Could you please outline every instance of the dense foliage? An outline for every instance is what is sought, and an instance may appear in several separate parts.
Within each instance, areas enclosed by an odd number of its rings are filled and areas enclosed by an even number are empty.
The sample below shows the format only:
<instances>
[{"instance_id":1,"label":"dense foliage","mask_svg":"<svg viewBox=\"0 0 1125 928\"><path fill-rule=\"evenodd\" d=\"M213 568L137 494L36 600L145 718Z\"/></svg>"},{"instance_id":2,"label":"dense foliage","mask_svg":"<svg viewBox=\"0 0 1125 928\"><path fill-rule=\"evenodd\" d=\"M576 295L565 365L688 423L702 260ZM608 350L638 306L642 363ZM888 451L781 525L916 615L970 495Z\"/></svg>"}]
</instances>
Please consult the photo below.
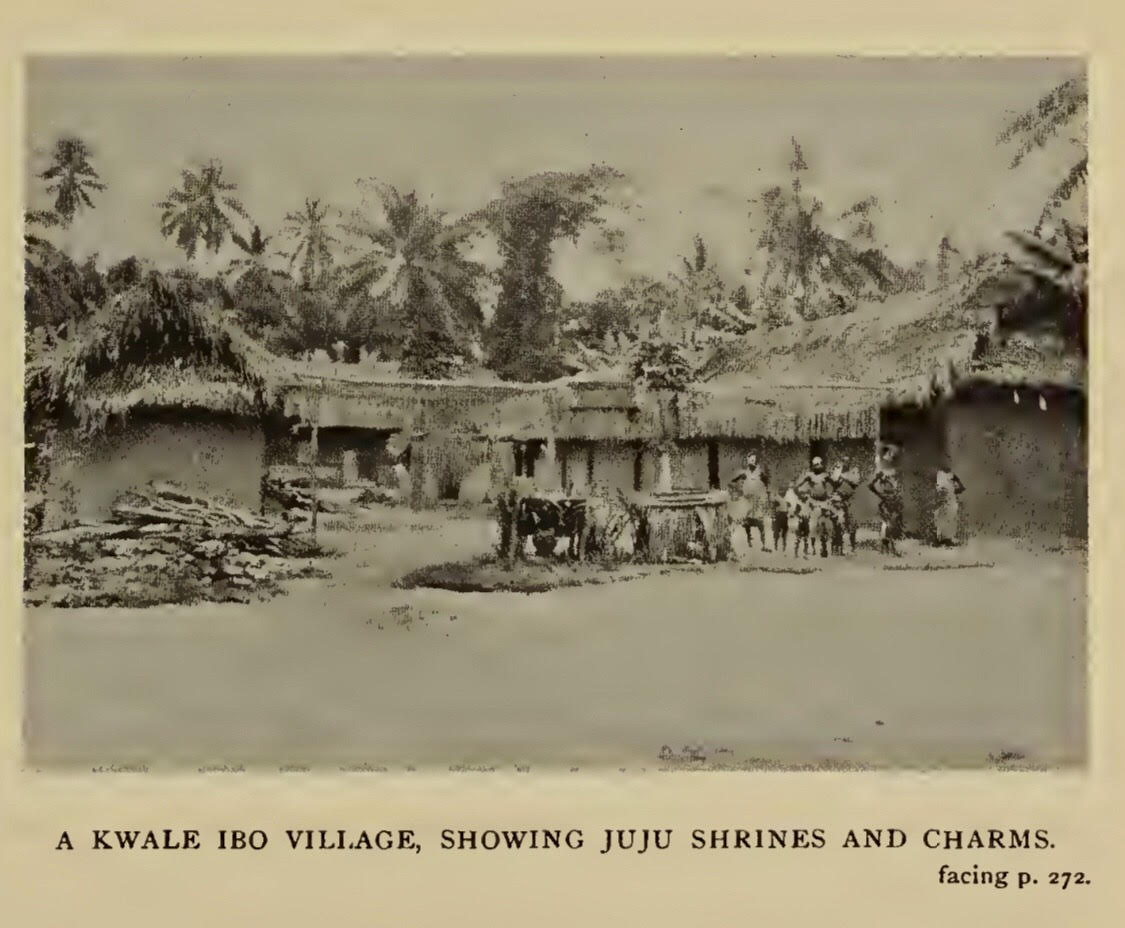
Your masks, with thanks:
<instances>
[{"instance_id":1,"label":"dense foliage","mask_svg":"<svg viewBox=\"0 0 1125 928\"><path fill-rule=\"evenodd\" d=\"M834 214L807 189L808 164L799 141L792 139L788 183L768 186L752 201L749 252L742 280L730 281L698 234L664 279L634 275L586 300L573 300L556 277L557 246L598 238L591 260L621 261L626 235L609 217L629 209L626 177L606 164L506 180L493 200L459 218L448 216L423 195L371 179L358 181L359 203L346 209L309 196L272 230L251 218L237 194L237 181L214 159L185 168L154 214L154 228L184 253L179 269L160 268L134 256L106 267L95 254L77 261L58 245L58 234L78 223L107 188L95 167L96 153L78 137L59 138L38 178L53 207L25 213L25 341L28 439L91 415L89 398L108 382L137 383L155 369L204 370L257 389L275 357L382 365L405 376L441 379L487 370L505 380L541 381L582 371L629 378L653 391L679 391L717 370L763 330L842 313L905 291L929 289L942 307L989 308L993 332L1046 334L1068 350L1086 351L1088 245L1085 212L1087 90L1084 80L1067 81L1001 127L997 143L1013 146L1012 168L1052 145L1075 149L1033 228L1012 234L1008 252L964 255L948 234L937 243L932 278L926 260L901 268L878 245L879 202L871 195ZM478 244L490 242L497 260L479 257Z\"/></svg>"}]
</instances>

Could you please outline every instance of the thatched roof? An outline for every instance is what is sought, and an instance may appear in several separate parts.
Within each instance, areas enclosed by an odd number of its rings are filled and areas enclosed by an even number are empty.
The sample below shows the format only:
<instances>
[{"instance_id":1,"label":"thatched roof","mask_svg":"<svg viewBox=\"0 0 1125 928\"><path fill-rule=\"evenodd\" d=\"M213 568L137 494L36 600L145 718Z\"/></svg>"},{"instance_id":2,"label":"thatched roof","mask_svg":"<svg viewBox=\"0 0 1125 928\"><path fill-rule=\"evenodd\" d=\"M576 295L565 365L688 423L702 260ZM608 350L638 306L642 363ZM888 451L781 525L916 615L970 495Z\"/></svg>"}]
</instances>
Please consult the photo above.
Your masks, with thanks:
<instances>
[{"instance_id":1,"label":"thatched roof","mask_svg":"<svg viewBox=\"0 0 1125 928\"><path fill-rule=\"evenodd\" d=\"M41 339L31 352L25 373L26 403L63 422L72 415L84 429L98 429L112 416L120 416L139 406L160 407L190 406L218 412L259 413L274 358L238 328L197 279L149 271L134 284L71 323L65 337L55 340Z\"/></svg>"},{"instance_id":2,"label":"thatched roof","mask_svg":"<svg viewBox=\"0 0 1125 928\"><path fill-rule=\"evenodd\" d=\"M516 437L535 438L550 433L550 424L557 418L553 408L560 400L558 386L550 384L479 383L472 381L444 381L362 378L353 372L349 377L319 377L305 374L292 379L281 390L283 415L325 427L362 427L410 431L415 433L449 431L486 435L497 438Z\"/></svg>"},{"instance_id":3,"label":"thatched roof","mask_svg":"<svg viewBox=\"0 0 1125 928\"><path fill-rule=\"evenodd\" d=\"M959 383L987 383L996 385L1037 389L1061 389L1085 392L1087 388L1087 367L1084 359L1072 353L1044 349L1037 344L1011 339L1004 345L992 349L959 375Z\"/></svg>"},{"instance_id":4,"label":"thatched roof","mask_svg":"<svg viewBox=\"0 0 1125 928\"><path fill-rule=\"evenodd\" d=\"M769 331L757 331L716 358L704 381L677 395L640 389L619 370L599 371L548 383L518 384L483 377L458 381L408 380L376 376L357 365L310 366L301 362L282 362L277 369L286 415L327 427L344 425L404 430L416 433L450 431L500 438L542 438L638 441L675 435L681 438L760 438L780 441L877 437L882 406L929 403L962 385L983 382L1017 386L1056 385L1083 388L1084 364L1041 345L1014 341L982 351L976 307L959 308L956 295L947 302L932 294L910 294L867 305L856 312Z\"/></svg>"},{"instance_id":5,"label":"thatched roof","mask_svg":"<svg viewBox=\"0 0 1125 928\"><path fill-rule=\"evenodd\" d=\"M709 374L713 384L737 384L749 377L779 386L819 385L860 387L882 392L884 404L926 403L953 390L959 384L974 381L1016 386L1049 385L1085 389L1085 365L1081 360L1046 344L1013 338L1005 344L980 342L986 332L977 314L979 307L946 302L934 294L909 294L865 306L858 311L764 332L718 357Z\"/></svg>"},{"instance_id":6,"label":"thatched roof","mask_svg":"<svg viewBox=\"0 0 1125 928\"><path fill-rule=\"evenodd\" d=\"M853 312L753 333L749 338L723 352L711 365L704 378L717 383L738 382L748 377L781 385L830 384L839 383L877 385L931 372L936 367L970 360L976 333L965 313L944 307L930 295L912 293L878 302L872 302Z\"/></svg>"},{"instance_id":7,"label":"thatched roof","mask_svg":"<svg viewBox=\"0 0 1125 928\"><path fill-rule=\"evenodd\" d=\"M253 416L260 413L260 394L252 387L231 377L230 372L217 367L200 367L177 368L170 366L133 370L123 375L108 374L89 382L77 404L82 419L93 423L107 417L125 415L138 408L159 409L175 408L194 409L240 416Z\"/></svg>"},{"instance_id":8,"label":"thatched roof","mask_svg":"<svg viewBox=\"0 0 1125 928\"><path fill-rule=\"evenodd\" d=\"M878 435L880 402L883 391L863 387L790 386L759 382L745 382L737 385L707 385L688 393L683 404L680 431L682 437L749 437L780 441L834 440L853 438L874 438Z\"/></svg>"},{"instance_id":9,"label":"thatched roof","mask_svg":"<svg viewBox=\"0 0 1125 928\"><path fill-rule=\"evenodd\" d=\"M562 440L647 440L674 433L681 438L767 438L781 441L816 439L876 437L878 430L878 410L881 391L867 388L791 387L752 382L730 385L703 385L676 396L639 390L631 383L621 381L531 384L304 378L290 384L283 392L284 414L323 427L347 426L425 432L457 432L497 438L556 438Z\"/></svg>"}]
</instances>

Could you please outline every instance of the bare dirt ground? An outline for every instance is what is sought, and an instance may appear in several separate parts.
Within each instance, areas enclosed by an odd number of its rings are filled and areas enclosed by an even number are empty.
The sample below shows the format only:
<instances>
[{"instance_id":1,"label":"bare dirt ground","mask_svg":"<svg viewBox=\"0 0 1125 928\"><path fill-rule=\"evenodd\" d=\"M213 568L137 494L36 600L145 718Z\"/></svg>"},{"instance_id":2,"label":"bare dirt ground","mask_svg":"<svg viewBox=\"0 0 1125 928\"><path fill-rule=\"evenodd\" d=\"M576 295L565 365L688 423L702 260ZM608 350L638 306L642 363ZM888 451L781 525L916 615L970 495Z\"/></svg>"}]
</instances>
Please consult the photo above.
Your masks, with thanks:
<instances>
[{"instance_id":1,"label":"bare dirt ground","mask_svg":"<svg viewBox=\"0 0 1125 928\"><path fill-rule=\"evenodd\" d=\"M827 561L740 550L737 563L656 572L642 579L533 594L395 590L391 582L414 567L484 553L492 539L481 515L386 510L363 520L325 521L321 539L341 554L326 564L333 579L291 581L288 595L261 604L214 604L134 610L29 608L26 615L27 708L25 730L29 767L147 763L151 769L212 764L257 766L304 765L313 769L430 767L608 767L617 768L821 766L1053 766L1083 762L1085 755L1085 558L1082 552L1022 548L1009 541L974 539L963 550L939 551L908 544L899 560L869 550Z\"/></svg>"}]
</instances>

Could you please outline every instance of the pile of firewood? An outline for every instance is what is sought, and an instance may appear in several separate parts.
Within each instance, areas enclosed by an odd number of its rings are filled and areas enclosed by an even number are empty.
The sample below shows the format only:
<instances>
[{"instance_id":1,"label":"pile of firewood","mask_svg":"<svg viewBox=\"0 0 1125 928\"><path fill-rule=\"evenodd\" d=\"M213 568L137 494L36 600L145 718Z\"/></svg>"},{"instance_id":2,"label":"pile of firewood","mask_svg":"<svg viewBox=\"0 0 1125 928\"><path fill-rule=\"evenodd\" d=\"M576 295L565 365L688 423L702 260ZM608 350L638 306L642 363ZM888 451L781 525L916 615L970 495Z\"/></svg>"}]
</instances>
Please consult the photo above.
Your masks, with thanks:
<instances>
[{"instance_id":1,"label":"pile of firewood","mask_svg":"<svg viewBox=\"0 0 1125 928\"><path fill-rule=\"evenodd\" d=\"M111 511L116 521L137 524L177 526L198 526L220 534L263 534L286 535L292 531L292 526L283 520L275 519L221 503L213 499L187 494L177 488L164 484L154 484L144 492L133 491L122 496L113 505Z\"/></svg>"},{"instance_id":2,"label":"pile of firewood","mask_svg":"<svg viewBox=\"0 0 1125 928\"><path fill-rule=\"evenodd\" d=\"M251 597L279 593L278 580L326 575L314 562L319 552L311 535L294 531L294 526L283 518L267 517L208 498L188 494L173 486L157 484L122 495L111 508L114 521L28 535L24 598L28 603L62 606L141 606L199 601L249 601Z\"/></svg>"}]
</instances>

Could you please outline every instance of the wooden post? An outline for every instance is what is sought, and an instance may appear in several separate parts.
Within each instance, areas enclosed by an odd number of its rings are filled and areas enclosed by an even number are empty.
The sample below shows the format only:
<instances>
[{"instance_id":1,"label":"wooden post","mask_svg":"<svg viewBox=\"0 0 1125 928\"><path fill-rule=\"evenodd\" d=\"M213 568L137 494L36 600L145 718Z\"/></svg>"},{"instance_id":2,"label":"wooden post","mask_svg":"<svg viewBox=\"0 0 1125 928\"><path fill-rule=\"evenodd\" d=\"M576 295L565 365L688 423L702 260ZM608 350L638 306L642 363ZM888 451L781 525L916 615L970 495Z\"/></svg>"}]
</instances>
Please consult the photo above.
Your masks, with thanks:
<instances>
[{"instance_id":1,"label":"wooden post","mask_svg":"<svg viewBox=\"0 0 1125 928\"><path fill-rule=\"evenodd\" d=\"M548 492L558 490L562 488L556 443L553 434L548 436L543 447L542 462L538 468L537 479L538 485Z\"/></svg>"},{"instance_id":2,"label":"wooden post","mask_svg":"<svg viewBox=\"0 0 1125 928\"><path fill-rule=\"evenodd\" d=\"M318 462L318 425L314 422L311 427L310 438L311 478L311 532L315 543L317 538L318 520L318 493L319 489L317 468Z\"/></svg>"},{"instance_id":3,"label":"wooden post","mask_svg":"<svg viewBox=\"0 0 1125 928\"><path fill-rule=\"evenodd\" d=\"M658 453L655 489L657 493L670 493L673 489L672 445L670 441L664 441L658 447Z\"/></svg>"}]
</instances>

